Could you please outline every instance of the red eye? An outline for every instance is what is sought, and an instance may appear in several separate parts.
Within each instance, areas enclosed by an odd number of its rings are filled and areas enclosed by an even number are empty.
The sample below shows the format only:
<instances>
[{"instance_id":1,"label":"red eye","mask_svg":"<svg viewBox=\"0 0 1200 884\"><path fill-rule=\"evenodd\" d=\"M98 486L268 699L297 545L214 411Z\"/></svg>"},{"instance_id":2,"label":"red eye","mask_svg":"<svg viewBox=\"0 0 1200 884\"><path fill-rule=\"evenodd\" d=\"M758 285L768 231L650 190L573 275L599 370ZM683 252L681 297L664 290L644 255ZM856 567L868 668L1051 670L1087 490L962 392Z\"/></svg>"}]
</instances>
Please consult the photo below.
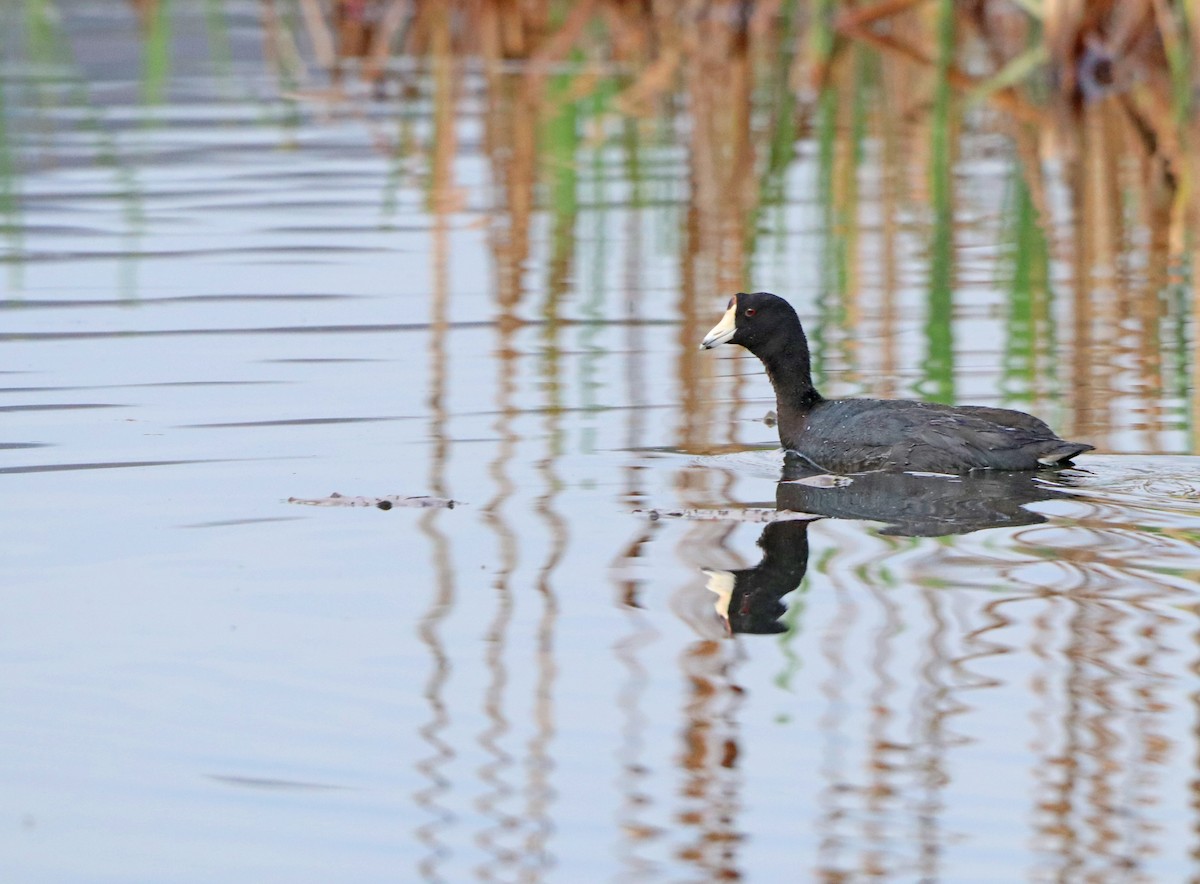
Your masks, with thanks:
<instances>
[{"instance_id":1,"label":"red eye","mask_svg":"<svg viewBox=\"0 0 1200 884\"><path fill-rule=\"evenodd\" d=\"M756 313L755 308L746 308L743 314L747 317L753 317Z\"/></svg>"}]
</instances>

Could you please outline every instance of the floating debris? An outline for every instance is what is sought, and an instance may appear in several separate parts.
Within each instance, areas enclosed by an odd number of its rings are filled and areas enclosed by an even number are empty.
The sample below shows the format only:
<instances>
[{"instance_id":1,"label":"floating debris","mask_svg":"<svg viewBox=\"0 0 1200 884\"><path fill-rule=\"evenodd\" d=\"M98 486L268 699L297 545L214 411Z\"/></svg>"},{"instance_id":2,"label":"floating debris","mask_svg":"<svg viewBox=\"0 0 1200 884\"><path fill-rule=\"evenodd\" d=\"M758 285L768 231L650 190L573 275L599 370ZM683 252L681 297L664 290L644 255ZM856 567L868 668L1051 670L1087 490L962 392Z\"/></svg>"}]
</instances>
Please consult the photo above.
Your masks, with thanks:
<instances>
[{"instance_id":1,"label":"floating debris","mask_svg":"<svg viewBox=\"0 0 1200 884\"><path fill-rule=\"evenodd\" d=\"M814 514L788 510L779 510L762 507L748 508L702 509L696 508L682 510L642 509L634 510L635 514L646 515L650 520L667 519L679 519L697 521L732 521L750 523L767 523L781 521L814 520L823 517Z\"/></svg>"},{"instance_id":2,"label":"floating debris","mask_svg":"<svg viewBox=\"0 0 1200 884\"><path fill-rule=\"evenodd\" d=\"M782 479L780 484L802 485L815 488L832 488L845 487L853 484L854 478L850 476L822 473L807 475L792 479Z\"/></svg>"},{"instance_id":3,"label":"floating debris","mask_svg":"<svg viewBox=\"0 0 1200 884\"><path fill-rule=\"evenodd\" d=\"M380 497L346 496L334 491L329 497L310 499L290 497L286 501L293 504L313 506L372 507L384 510L389 510L395 507L422 508L453 508L461 502L450 499L428 496L409 496L389 495Z\"/></svg>"}]
</instances>

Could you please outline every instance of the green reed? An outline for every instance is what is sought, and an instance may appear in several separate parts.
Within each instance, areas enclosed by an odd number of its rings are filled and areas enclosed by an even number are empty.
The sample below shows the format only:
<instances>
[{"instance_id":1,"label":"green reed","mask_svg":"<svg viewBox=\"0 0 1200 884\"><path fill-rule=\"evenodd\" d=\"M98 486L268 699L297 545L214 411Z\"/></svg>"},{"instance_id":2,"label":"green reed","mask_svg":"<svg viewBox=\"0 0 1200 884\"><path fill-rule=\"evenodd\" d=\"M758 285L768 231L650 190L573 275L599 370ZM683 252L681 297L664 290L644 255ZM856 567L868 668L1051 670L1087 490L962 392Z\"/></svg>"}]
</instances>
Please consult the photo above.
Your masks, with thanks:
<instances>
[{"instance_id":1,"label":"green reed","mask_svg":"<svg viewBox=\"0 0 1200 884\"><path fill-rule=\"evenodd\" d=\"M1027 401L1034 400L1041 374L1039 362L1044 351L1053 347L1053 341L1040 341L1041 329L1052 334L1051 310L1052 296L1049 277L1050 251L1048 238L1042 227L1027 183L1018 170L1014 170L1011 180L1007 214L1010 222L1005 240L1011 263L1009 271L1005 351L1003 361L1003 381L1006 400Z\"/></svg>"},{"instance_id":2,"label":"green reed","mask_svg":"<svg viewBox=\"0 0 1200 884\"><path fill-rule=\"evenodd\" d=\"M171 0L158 0L148 6L143 45L141 93L144 105L155 106L163 103L169 78L172 34Z\"/></svg>"},{"instance_id":3,"label":"green reed","mask_svg":"<svg viewBox=\"0 0 1200 884\"><path fill-rule=\"evenodd\" d=\"M224 0L204 0L204 18L208 49L213 71L226 97L231 97L234 91L232 85L234 80L232 43L229 32L227 12Z\"/></svg>"},{"instance_id":4,"label":"green reed","mask_svg":"<svg viewBox=\"0 0 1200 884\"><path fill-rule=\"evenodd\" d=\"M930 124L931 152L929 172L932 208L932 226L929 259L929 290L926 326L927 351L920 388L923 396L935 402L951 403L955 396L953 337L954 234L954 207L952 125L952 99L949 72L955 53L954 0L939 0L938 19L938 49L933 109Z\"/></svg>"},{"instance_id":5,"label":"green reed","mask_svg":"<svg viewBox=\"0 0 1200 884\"><path fill-rule=\"evenodd\" d=\"M569 284L576 239L576 224L579 211L579 183L578 166L581 150L579 131L580 117L578 102L571 99L576 76L569 74L559 74L548 79L542 105L552 111L538 127L541 146L541 167L549 179L546 204L551 216L551 225L548 291L555 301L565 292Z\"/></svg>"},{"instance_id":6,"label":"green reed","mask_svg":"<svg viewBox=\"0 0 1200 884\"><path fill-rule=\"evenodd\" d=\"M2 64L0 67L0 233L8 245L7 261L13 289L21 288L22 281L20 257L23 249L23 228L21 223L19 183L6 120L6 94L9 88Z\"/></svg>"},{"instance_id":7,"label":"green reed","mask_svg":"<svg viewBox=\"0 0 1200 884\"><path fill-rule=\"evenodd\" d=\"M42 128L51 132L64 124L51 115L65 105L82 110L79 126L94 136L95 166L112 170L116 194L120 197L125 225L125 256L119 268L119 288L123 297L132 298L136 292L137 247L145 227L145 213L134 163L130 161L129 154L111 133L105 122L103 112L91 99L88 82L74 56L70 40L63 28L63 11L49 0L27 0L24 20L25 54L37 75L28 80L36 105L47 114ZM13 218L17 217L20 208L19 161L10 154L10 177L14 180L8 187L13 199ZM14 285L19 284L19 275L14 278ZM0 107L0 121L5 117ZM51 144L47 154L53 155Z\"/></svg>"},{"instance_id":8,"label":"green reed","mask_svg":"<svg viewBox=\"0 0 1200 884\"><path fill-rule=\"evenodd\" d=\"M832 88L826 87L819 95L815 113L818 151L816 192L818 203L822 210L824 236L821 241L820 266L818 272L817 309L823 320L830 312L829 304L835 293L840 291L843 274L840 270L842 258L835 226L834 211L834 168L837 137L837 96ZM827 358L823 329L826 325L823 321L809 333L813 377L818 385L824 383Z\"/></svg>"}]
</instances>

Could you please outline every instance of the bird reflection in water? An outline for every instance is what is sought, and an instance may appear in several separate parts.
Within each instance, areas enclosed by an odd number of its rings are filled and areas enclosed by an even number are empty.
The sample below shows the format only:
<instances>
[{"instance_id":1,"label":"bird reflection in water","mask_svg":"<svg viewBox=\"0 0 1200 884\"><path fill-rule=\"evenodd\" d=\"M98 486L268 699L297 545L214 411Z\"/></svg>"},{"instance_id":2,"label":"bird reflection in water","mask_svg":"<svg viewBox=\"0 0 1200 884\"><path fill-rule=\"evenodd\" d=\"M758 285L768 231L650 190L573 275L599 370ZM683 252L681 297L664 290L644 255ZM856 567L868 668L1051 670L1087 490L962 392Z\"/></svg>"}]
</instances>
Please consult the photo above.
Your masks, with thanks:
<instances>
[{"instance_id":1,"label":"bird reflection in water","mask_svg":"<svg viewBox=\"0 0 1200 884\"><path fill-rule=\"evenodd\" d=\"M708 576L707 588L717 596L714 606L727 634L773 634L787 631L781 619L788 609L781 599L798 588L806 573L809 555L808 529L812 519L825 518L884 522L880 535L926 537L963 534L995 527L1018 527L1046 522L1046 518L1026 505L1065 497L1070 487L1068 474L1059 474L1052 479L1034 473L981 471L952 476L878 472L860 474L831 480L789 460L777 488L775 507L780 514L807 514L811 519L786 518L767 524L757 542L765 554L754 567L735 570L703 569Z\"/></svg>"}]
</instances>

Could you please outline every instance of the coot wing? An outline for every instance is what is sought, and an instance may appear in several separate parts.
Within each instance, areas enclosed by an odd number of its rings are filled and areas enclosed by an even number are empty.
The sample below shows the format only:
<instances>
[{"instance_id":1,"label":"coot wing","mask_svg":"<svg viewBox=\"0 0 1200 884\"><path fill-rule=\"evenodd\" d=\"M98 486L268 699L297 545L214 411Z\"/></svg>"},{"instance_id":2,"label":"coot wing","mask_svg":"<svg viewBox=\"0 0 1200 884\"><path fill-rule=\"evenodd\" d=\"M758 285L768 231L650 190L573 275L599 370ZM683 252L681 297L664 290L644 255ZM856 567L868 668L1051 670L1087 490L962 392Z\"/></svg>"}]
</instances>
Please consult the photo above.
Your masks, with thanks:
<instances>
[{"instance_id":1,"label":"coot wing","mask_svg":"<svg viewBox=\"0 0 1200 884\"><path fill-rule=\"evenodd\" d=\"M793 448L820 467L835 472L853 472L880 469L957 473L975 469L1029 470L1038 468L1046 457L1066 459L1090 446L1077 446L1059 439L1043 422L1018 412L986 407L953 407L910 400L882 400L850 399L825 401L811 411Z\"/></svg>"}]
</instances>

